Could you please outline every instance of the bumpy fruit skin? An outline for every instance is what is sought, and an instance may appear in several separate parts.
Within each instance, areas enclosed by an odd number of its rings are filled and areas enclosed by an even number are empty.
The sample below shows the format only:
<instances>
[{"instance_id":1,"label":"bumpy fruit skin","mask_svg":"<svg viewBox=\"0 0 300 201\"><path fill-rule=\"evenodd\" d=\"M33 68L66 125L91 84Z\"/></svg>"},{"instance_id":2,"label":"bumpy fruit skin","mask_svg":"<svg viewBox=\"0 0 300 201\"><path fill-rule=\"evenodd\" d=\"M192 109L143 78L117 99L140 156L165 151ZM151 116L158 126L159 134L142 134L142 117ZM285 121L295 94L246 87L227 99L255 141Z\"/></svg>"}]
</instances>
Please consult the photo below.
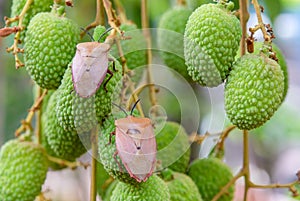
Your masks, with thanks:
<instances>
[{"instance_id":1,"label":"bumpy fruit skin","mask_svg":"<svg viewBox=\"0 0 300 201\"><path fill-rule=\"evenodd\" d=\"M288 79L289 81L288 74L288 69L286 61L284 56L282 52L278 46L274 43L272 43L272 48L275 53L278 60L278 64L280 65L282 72L283 70L284 78L284 87L283 100L284 100L287 94L288 88ZM260 51L263 47L263 42L256 42L254 45L254 54L259 54Z\"/></svg>"},{"instance_id":2,"label":"bumpy fruit skin","mask_svg":"<svg viewBox=\"0 0 300 201\"><path fill-rule=\"evenodd\" d=\"M156 130L157 154L157 160L161 162L162 168L167 167L172 170L184 173L188 166L190 158L190 146L187 133L183 127L177 123L168 121L164 126L162 130L158 132Z\"/></svg>"},{"instance_id":3,"label":"bumpy fruit skin","mask_svg":"<svg viewBox=\"0 0 300 201\"><path fill-rule=\"evenodd\" d=\"M28 27L26 34L24 49L25 49L24 58L26 69L32 78L40 87L48 89L56 89L59 87L60 83L68 64L72 59L75 53L76 45L79 41L80 31L79 27L72 21L53 12L49 13L40 13L33 17Z\"/></svg>"},{"instance_id":4,"label":"bumpy fruit skin","mask_svg":"<svg viewBox=\"0 0 300 201\"><path fill-rule=\"evenodd\" d=\"M121 160L119 156L117 154L116 159L113 157L116 152L115 135L111 135L111 133L115 131L115 126L114 121L119 118L124 118L125 114L123 112L119 112L117 113L109 116L103 123L100 129L99 130L99 134L98 139L99 139L98 150L100 162L101 162L108 173L114 178L126 183L136 184L137 182L136 180L131 177L130 176L127 172L125 166L123 165ZM110 139L111 137L111 141L109 141Z\"/></svg>"},{"instance_id":5,"label":"bumpy fruit skin","mask_svg":"<svg viewBox=\"0 0 300 201\"><path fill-rule=\"evenodd\" d=\"M143 66L147 64L146 57L146 51L147 47L145 38L141 30L139 30L135 24L122 24L120 27L121 30L124 31L124 36L126 37L130 37L129 39L123 40L121 42L122 49L125 57L127 66L130 69L135 69L135 68ZM114 45L111 50L112 57L119 58L119 53L118 53L116 45Z\"/></svg>"},{"instance_id":6,"label":"bumpy fruit skin","mask_svg":"<svg viewBox=\"0 0 300 201\"><path fill-rule=\"evenodd\" d=\"M170 192L171 198L170 200L173 201L202 201L202 199L197 187L193 180L188 176L184 174L175 172L173 172L173 177L171 180L167 181L166 181L168 188Z\"/></svg>"},{"instance_id":7,"label":"bumpy fruit skin","mask_svg":"<svg viewBox=\"0 0 300 201\"><path fill-rule=\"evenodd\" d=\"M20 38L22 42L25 37L25 33L30 20L38 13L43 12L47 12L51 10L51 7L49 7L53 4L53 0L34 0L31 4L24 17L22 24L22 26L25 26L25 30L21 32L21 36ZM26 0L13 0L12 2L11 13L11 17L15 17L19 15L21 12L26 2ZM12 26L17 26L17 23L12 23Z\"/></svg>"},{"instance_id":8,"label":"bumpy fruit skin","mask_svg":"<svg viewBox=\"0 0 300 201\"><path fill-rule=\"evenodd\" d=\"M284 89L284 76L279 64L275 61L270 59L263 55L259 56L250 54L243 56L235 62L225 87L225 107L227 115L231 122L240 129L249 130L256 128L262 125L271 118L282 102Z\"/></svg>"},{"instance_id":9,"label":"bumpy fruit skin","mask_svg":"<svg viewBox=\"0 0 300 201\"><path fill-rule=\"evenodd\" d=\"M99 42L103 43L108 35L108 33L104 34L105 33L106 29L104 26L100 25L99 25L94 29L93 38L95 41L99 41ZM102 36L103 33L104 35ZM101 36L101 40L100 38Z\"/></svg>"},{"instance_id":10,"label":"bumpy fruit skin","mask_svg":"<svg viewBox=\"0 0 300 201\"><path fill-rule=\"evenodd\" d=\"M47 157L45 154L45 150L40 146L31 142L22 142L17 139L6 142L2 147L0 153L0 201L25 201L34 200L37 195L41 192L41 188L46 178L48 167L48 162Z\"/></svg>"},{"instance_id":11,"label":"bumpy fruit skin","mask_svg":"<svg viewBox=\"0 0 300 201\"><path fill-rule=\"evenodd\" d=\"M113 73L113 77L107 82L108 78L110 77L110 74L106 74L106 77L97 91L95 95L89 98L83 98L78 95L74 89L72 78L71 67L67 69L63 78L62 83L58 89L59 92L57 100L56 113L58 120L59 125L67 131L76 131L79 133L87 132L91 130L98 122L102 122L106 116L108 116L111 111L113 94L118 91L117 87L122 76L122 67L118 61L115 61L115 65L116 71L114 71L112 61L109 65L109 70ZM106 89L104 89L104 85L107 81Z\"/></svg>"},{"instance_id":12,"label":"bumpy fruit skin","mask_svg":"<svg viewBox=\"0 0 300 201\"><path fill-rule=\"evenodd\" d=\"M229 10L232 4L224 4L204 4L195 10L190 16L186 26L184 37L184 53L188 72L194 81L197 81L201 86L215 87L221 84L225 80L229 73L236 54L237 53L241 35L241 29L239 21Z\"/></svg>"},{"instance_id":13,"label":"bumpy fruit skin","mask_svg":"<svg viewBox=\"0 0 300 201\"><path fill-rule=\"evenodd\" d=\"M111 197L114 190L119 182L118 180L114 180L108 187L105 192L105 195L102 197L103 201L111 201Z\"/></svg>"},{"instance_id":14,"label":"bumpy fruit skin","mask_svg":"<svg viewBox=\"0 0 300 201\"><path fill-rule=\"evenodd\" d=\"M56 116L56 106L59 90L56 90L52 95L49 101L45 115L42 119L42 125L43 133L45 141L44 144L48 154L52 156L64 159L70 161L74 161L78 157L87 151L88 147L86 148L83 143L84 141L89 139L89 133L84 133L79 135L76 131L67 131L62 128L59 124L58 120Z\"/></svg>"},{"instance_id":15,"label":"bumpy fruit skin","mask_svg":"<svg viewBox=\"0 0 300 201\"><path fill-rule=\"evenodd\" d=\"M185 26L190 15L191 15L192 11L184 7L177 7L164 13L161 18L159 22L158 28L157 43L159 47L162 58L166 65L180 73L186 79L190 80L190 77L188 76L187 67L185 64L184 56L183 43L183 35L185 30Z\"/></svg>"},{"instance_id":16,"label":"bumpy fruit skin","mask_svg":"<svg viewBox=\"0 0 300 201\"><path fill-rule=\"evenodd\" d=\"M233 178L233 176L229 167L219 159L215 158L209 158L205 159L198 159L193 162L190 166L188 171L188 175L190 176L197 186L203 201L211 201L216 194ZM234 187L233 185L228 189L228 193L225 194L218 199L218 201L232 201L234 194Z\"/></svg>"},{"instance_id":17,"label":"bumpy fruit skin","mask_svg":"<svg viewBox=\"0 0 300 201\"><path fill-rule=\"evenodd\" d=\"M165 182L157 176L155 175L150 176L147 181L136 185L128 184L121 182L119 182L115 188L111 197L111 200L116 201L170 201L170 194L167 186Z\"/></svg>"}]
</instances>

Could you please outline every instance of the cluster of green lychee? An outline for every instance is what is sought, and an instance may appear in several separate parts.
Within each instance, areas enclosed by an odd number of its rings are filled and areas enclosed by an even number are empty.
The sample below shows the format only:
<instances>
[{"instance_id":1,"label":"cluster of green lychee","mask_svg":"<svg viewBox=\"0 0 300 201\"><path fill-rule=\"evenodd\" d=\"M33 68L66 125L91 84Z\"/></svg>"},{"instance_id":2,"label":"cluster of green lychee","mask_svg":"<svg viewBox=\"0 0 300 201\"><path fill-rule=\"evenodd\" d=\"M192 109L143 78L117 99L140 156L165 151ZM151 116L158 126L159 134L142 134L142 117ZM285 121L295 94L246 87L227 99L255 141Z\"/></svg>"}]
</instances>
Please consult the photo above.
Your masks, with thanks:
<instances>
[{"instance_id":1,"label":"cluster of green lychee","mask_svg":"<svg viewBox=\"0 0 300 201\"><path fill-rule=\"evenodd\" d=\"M98 135L99 173L98 190L103 199L116 201L120 200L205 201L210 201L233 177L229 167L217 158L198 159L190 164L190 147L188 135L183 127L178 123L167 121L161 130L154 129L157 147L157 170L146 182L138 183L127 171L118 155L114 156L117 151L115 137L112 133L116 130L115 120L124 117L122 113L112 114L112 94L120 92L119 83L122 77L121 59L109 64L108 69L115 74L111 78L107 74L103 83L91 98L81 98L74 89L71 68L77 45L80 41L80 30L77 24L65 17L64 5L54 4L50 12L43 8L48 2L34 1L27 15L28 20L25 35L24 54L25 66L33 81L42 88L52 90L44 100L42 108L43 113L41 123L41 146L28 138L11 140L2 147L0 153L0 200L33 200L40 192L50 166L54 171L65 167L54 163L51 158L74 161L89 149L90 133L93 128L100 124ZM280 63L269 58L272 50L270 45L264 44L252 54L248 54L236 59L241 36L241 29L238 18L232 14L233 4L224 0L219 2L200 5L189 1L190 8L176 7L163 15L159 24L158 40L161 56L165 63L187 79L208 87L215 87L225 82L225 106L228 118L240 129L250 130L260 126L270 119L287 95L288 82L286 65L278 50L273 46ZM146 64L146 40L134 24L124 24L119 28L133 38L120 42L130 70ZM226 201L233 200L233 186L219 199ZM93 38L98 41L106 29L100 26L95 29ZM25 4L13 3L12 15L16 15ZM110 58L119 58L117 47L112 46ZM107 184L107 180L114 181Z\"/></svg>"}]
</instances>

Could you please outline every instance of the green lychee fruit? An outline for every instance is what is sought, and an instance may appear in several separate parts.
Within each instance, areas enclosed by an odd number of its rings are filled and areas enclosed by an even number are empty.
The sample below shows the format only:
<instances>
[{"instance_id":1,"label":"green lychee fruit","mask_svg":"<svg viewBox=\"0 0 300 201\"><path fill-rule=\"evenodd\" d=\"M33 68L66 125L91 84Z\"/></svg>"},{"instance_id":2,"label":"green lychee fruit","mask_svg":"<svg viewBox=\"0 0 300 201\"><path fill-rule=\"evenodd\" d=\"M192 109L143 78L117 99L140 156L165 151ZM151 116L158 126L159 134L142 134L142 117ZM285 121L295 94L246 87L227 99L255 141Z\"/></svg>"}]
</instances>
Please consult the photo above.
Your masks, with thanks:
<instances>
[{"instance_id":1,"label":"green lychee fruit","mask_svg":"<svg viewBox=\"0 0 300 201\"><path fill-rule=\"evenodd\" d=\"M236 54L238 50L239 44L241 37L241 29L239 20L232 14L230 10L232 7L231 3L220 3L216 4L205 4L196 9L191 15L186 25L184 37L184 53L188 72L194 81L197 81L201 86L215 87L223 83L230 71Z\"/></svg>"},{"instance_id":2,"label":"green lychee fruit","mask_svg":"<svg viewBox=\"0 0 300 201\"><path fill-rule=\"evenodd\" d=\"M111 74L106 74L106 77L97 91L92 97L88 98L83 98L78 95L74 89L71 70L71 66L67 69L63 78L62 83L58 89L59 92L57 100L56 113L58 120L59 125L65 130L70 131L76 131L79 133L87 132L91 130L98 122L101 123L104 119L111 111L113 94L118 91L117 86L122 76L122 67L118 61L115 61L115 65L116 71L114 71L112 61L109 65L109 70L114 73L112 77L107 83L107 81ZM105 83L106 83L106 87L104 88Z\"/></svg>"},{"instance_id":3,"label":"green lychee fruit","mask_svg":"<svg viewBox=\"0 0 300 201\"><path fill-rule=\"evenodd\" d=\"M161 130L155 130L156 135L157 149L157 160L160 161L161 165L163 168L167 167L172 170L179 172L185 172L187 169L189 163L191 151L190 150L190 146L188 136L184 128L180 124L173 122L167 121L164 126Z\"/></svg>"},{"instance_id":4,"label":"green lychee fruit","mask_svg":"<svg viewBox=\"0 0 300 201\"><path fill-rule=\"evenodd\" d=\"M93 39L96 41L100 41L98 42L103 43L108 35L108 33L104 34L106 32L106 28L104 26L100 25L96 26L98 27L95 27L93 35ZM102 35L103 34L105 35Z\"/></svg>"},{"instance_id":5,"label":"green lychee fruit","mask_svg":"<svg viewBox=\"0 0 300 201\"><path fill-rule=\"evenodd\" d=\"M288 75L288 67L284 56L281 50L275 43L269 44L265 44L262 42L254 42L254 50L253 54L259 55L260 54L264 54L268 56L271 52L269 51L271 50L275 53L278 60L278 64L279 64L284 75L284 88L283 101L284 101L288 91L289 86L288 85L289 80ZM236 58L237 60L240 56L240 49L237 54Z\"/></svg>"},{"instance_id":6,"label":"green lychee fruit","mask_svg":"<svg viewBox=\"0 0 300 201\"><path fill-rule=\"evenodd\" d=\"M79 41L80 31L79 27L71 20L60 15L54 11L50 13L40 13L33 17L28 27L26 34L24 49L25 49L24 58L26 69L32 78L40 87L48 89L57 89L61 82L61 80L68 65L74 56L76 49L76 45Z\"/></svg>"},{"instance_id":7,"label":"green lychee fruit","mask_svg":"<svg viewBox=\"0 0 300 201\"><path fill-rule=\"evenodd\" d=\"M133 75L131 79L135 82L138 82L141 78L144 72L145 66L147 63L146 54L147 48L147 44L144 36L141 30L137 28L138 27L134 24L122 24L120 27L121 30L124 31L124 40L121 40L121 45L124 56L126 60L126 64L129 70L132 70L134 73L134 77ZM111 53L113 57L117 58L121 63L121 61L118 50L116 45L114 45L111 49Z\"/></svg>"},{"instance_id":8,"label":"green lychee fruit","mask_svg":"<svg viewBox=\"0 0 300 201\"><path fill-rule=\"evenodd\" d=\"M113 192L111 198L111 200L116 201L142 201L140 200L149 201L170 201L170 194L167 186L165 182L157 176L155 175L150 176L147 181L139 184L134 185L121 182L118 183Z\"/></svg>"},{"instance_id":9,"label":"green lychee fruit","mask_svg":"<svg viewBox=\"0 0 300 201\"><path fill-rule=\"evenodd\" d=\"M103 201L111 201L111 197L114 190L119 182L118 180L114 180L107 188L105 192L105 195L103 197Z\"/></svg>"},{"instance_id":10,"label":"green lychee fruit","mask_svg":"<svg viewBox=\"0 0 300 201\"><path fill-rule=\"evenodd\" d=\"M225 107L227 115L230 121L240 129L249 130L256 128L264 124L268 120L269 120L281 104L283 99L284 87L284 76L279 64L275 61L263 55L259 56L251 54L251 55L248 54L243 56L234 63L233 68L227 81L225 88Z\"/></svg>"},{"instance_id":11,"label":"green lychee fruit","mask_svg":"<svg viewBox=\"0 0 300 201\"><path fill-rule=\"evenodd\" d=\"M51 10L51 5L53 4L53 0L34 0L31 4L28 10L27 10L22 22L22 26L26 27L24 28L26 29L22 31L21 34L20 40L23 41L25 37L25 33L27 29L27 27L31 19L38 13L43 12L47 12ZM12 18L20 15L26 3L26 0L13 0L12 2L11 11L11 15L10 15ZM17 26L17 23L15 22L11 24L13 25L11 26Z\"/></svg>"},{"instance_id":12,"label":"green lychee fruit","mask_svg":"<svg viewBox=\"0 0 300 201\"><path fill-rule=\"evenodd\" d=\"M43 133L45 140L46 146L45 147L49 155L70 161L74 161L78 157L85 153L89 147L85 147L86 144L82 143L89 139L89 133L85 133L79 134L75 131L67 131L62 128L59 124L58 119L56 116L56 106L59 90L56 90L52 95L50 99L45 113L42 118L42 123Z\"/></svg>"},{"instance_id":13,"label":"green lychee fruit","mask_svg":"<svg viewBox=\"0 0 300 201\"><path fill-rule=\"evenodd\" d=\"M207 158L205 159L198 159L193 162L190 166L188 171L188 175L190 176L197 186L203 200L204 201L211 201L213 198L233 177L232 173L229 167L219 159L215 158ZM218 201L232 201L234 194L234 186L232 185L228 190L227 194L222 195Z\"/></svg>"},{"instance_id":14,"label":"green lychee fruit","mask_svg":"<svg viewBox=\"0 0 300 201\"><path fill-rule=\"evenodd\" d=\"M173 172L173 176L171 180L166 181L168 188L170 192L171 198L170 200L173 201L202 201L202 199L197 187L193 180L188 176L184 174L175 172Z\"/></svg>"},{"instance_id":15,"label":"green lychee fruit","mask_svg":"<svg viewBox=\"0 0 300 201\"><path fill-rule=\"evenodd\" d=\"M282 52L278 46L274 43L272 43L272 49L276 54L277 60L278 58L278 64L280 65L282 72L283 70L284 78L284 87L283 100L284 100L287 94L288 88L288 79L289 81L288 74L288 69L286 61L284 56ZM264 49L265 48L269 49L268 45L266 48L265 45L262 43L264 42L256 42L254 45L254 54L259 54L260 50Z\"/></svg>"},{"instance_id":16,"label":"green lychee fruit","mask_svg":"<svg viewBox=\"0 0 300 201\"><path fill-rule=\"evenodd\" d=\"M187 68L184 58L183 37L187 21L192 12L191 10L184 7L176 7L176 8L169 10L163 14L159 22L157 36L157 43L163 60L166 65L180 73L185 78L189 80L192 79L188 75Z\"/></svg>"},{"instance_id":17,"label":"green lychee fruit","mask_svg":"<svg viewBox=\"0 0 300 201\"><path fill-rule=\"evenodd\" d=\"M34 200L35 198L41 191L42 186L45 180L48 169L48 160L44 149L39 145L35 144L31 142L23 141L19 141L18 139L14 139L7 142L2 146L0 153L0 201L25 201Z\"/></svg>"}]
</instances>

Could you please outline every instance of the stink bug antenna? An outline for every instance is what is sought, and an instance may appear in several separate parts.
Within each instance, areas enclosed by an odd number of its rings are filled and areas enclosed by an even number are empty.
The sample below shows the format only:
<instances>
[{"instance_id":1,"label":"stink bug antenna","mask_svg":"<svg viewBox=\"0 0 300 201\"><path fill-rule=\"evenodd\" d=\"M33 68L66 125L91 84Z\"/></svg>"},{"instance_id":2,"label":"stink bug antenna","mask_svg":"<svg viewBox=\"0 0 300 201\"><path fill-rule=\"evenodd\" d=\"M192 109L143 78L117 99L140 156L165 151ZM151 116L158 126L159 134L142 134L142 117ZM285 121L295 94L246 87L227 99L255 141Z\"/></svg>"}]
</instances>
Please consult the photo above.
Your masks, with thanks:
<instances>
[{"instance_id":1,"label":"stink bug antenna","mask_svg":"<svg viewBox=\"0 0 300 201\"><path fill-rule=\"evenodd\" d=\"M88 35L92 41L95 41L93 37L90 32L89 32L83 28L81 26L81 30L85 32L87 35L88 33Z\"/></svg>"},{"instance_id":2,"label":"stink bug antenna","mask_svg":"<svg viewBox=\"0 0 300 201\"><path fill-rule=\"evenodd\" d=\"M140 100L141 99L138 99L133 106L131 110L130 114L131 116L135 108Z\"/></svg>"},{"instance_id":3,"label":"stink bug antenna","mask_svg":"<svg viewBox=\"0 0 300 201\"><path fill-rule=\"evenodd\" d=\"M112 102L113 105L117 107L125 113L126 117L128 116L128 115L125 109L116 104Z\"/></svg>"},{"instance_id":4,"label":"stink bug antenna","mask_svg":"<svg viewBox=\"0 0 300 201\"><path fill-rule=\"evenodd\" d=\"M101 34L98 40L99 43L101 39L104 35L105 37L105 33L106 34L113 29L113 27L109 27L111 28L108 28L105 32Z\"/></svg>"}]
</instances>

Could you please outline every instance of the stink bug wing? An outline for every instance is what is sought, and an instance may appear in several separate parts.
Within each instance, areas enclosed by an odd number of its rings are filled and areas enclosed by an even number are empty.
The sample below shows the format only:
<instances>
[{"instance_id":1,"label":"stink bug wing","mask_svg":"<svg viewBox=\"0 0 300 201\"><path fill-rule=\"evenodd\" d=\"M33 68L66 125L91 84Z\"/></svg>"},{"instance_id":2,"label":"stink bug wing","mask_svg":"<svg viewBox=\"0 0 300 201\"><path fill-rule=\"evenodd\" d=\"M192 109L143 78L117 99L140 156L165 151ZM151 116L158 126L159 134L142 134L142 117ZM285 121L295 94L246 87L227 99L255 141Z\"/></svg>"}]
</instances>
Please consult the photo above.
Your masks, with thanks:
<instances>
[{"instance_id":1,"label":"stink bug wing","mask_svg":"<svg viewBox=\"0 0 300 201\"><path fill-rule=\"evenodd\" d=\"M116 121L116 142L117 150L122 161L124 165L130 176L134 178L139 182L146 181L148 177L152 174L155 167L156 155L156 142L153 129L151 122L148 118L137 118L130 116L129 117L117 120ZM141 131L141 136L136 138L133 136L131 136L126 133L128 129L136 129ZM137 149L136 141L140 142L140 149Z\"/></svg>"},{"instance_id":2,"label":"stink bug wing","mask_svg":"<svg viewBox=\"0 0 300 201\"><path fill-rule=\"evenodd\" d=\"M90 42L86 43L82 43L77 45L77 50L75 56L73 60L72 69L72 75L75 91L82 97L89 97L93 95L99 87L105 78L108 68L108 51L110 46L107 44L103 44L95 42Z\"/></svg>"}]
</instances>

